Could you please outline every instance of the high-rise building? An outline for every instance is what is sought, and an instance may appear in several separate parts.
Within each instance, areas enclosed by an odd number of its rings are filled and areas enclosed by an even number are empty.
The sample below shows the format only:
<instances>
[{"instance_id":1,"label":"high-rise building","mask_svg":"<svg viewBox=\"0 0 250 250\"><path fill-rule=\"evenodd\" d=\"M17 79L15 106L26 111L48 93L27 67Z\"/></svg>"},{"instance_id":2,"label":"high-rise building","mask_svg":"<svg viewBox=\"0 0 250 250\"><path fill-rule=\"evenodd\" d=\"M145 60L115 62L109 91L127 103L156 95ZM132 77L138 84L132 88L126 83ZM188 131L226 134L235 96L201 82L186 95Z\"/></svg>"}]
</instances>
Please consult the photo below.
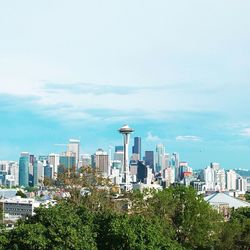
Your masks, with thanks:
<instances>
[{"instance_id":1,"label":"high-rise building","mask_svg":"<svg viewBox=\"0 0 250 250\"><path fill-rule=\"evenodd\" d=\"M233 170L229 170L228 172L227 170L226 176L227 190L236 190L236 183L237 175L235 171Z\"/></svg>"},{"instance_id":2,"label":"high-rise building","mask_svg":"<svg viewBox=\"0 0 250 250\"><path fill-rule=\"evenodd\" d=\"M48 163L44 168L44 177L50 178L51 180L52 176L53 166Z\"/></svg>"},{"instance_id":3,"label":"high-rise building","mask_svg":"<svg viewBox=\"0 0 250 250\"><path fill-rule=\"evenodd\" d=\"M170 167L168 167L164 169L164 173L163 175L164 179L166 182L166 187L168 187L172 184L174 183L175 179L175 172L174 168Z\"/></svg>"},{"instance_id":4,"label":"high-rise building","mask_svg":"<svg viewBox=\"0 0 250 250\"><path fill-rule=\"evenodd\" d=\"M184 178L184 174L185 172L189 172L190 169L188 165L188 162L180 162L179 165L179 171L180 179L183 179Z\"/></svg>"},{"instance_id":5,"label":"high-rise building","mask_svg":"<svg viewBox=\"0 0 250 250\"><path fill-rule=\"evenodd\" d=\"M83 167L87 167L91 166L91 155L89 154L83 154L81 157L82 165Z\"/></svg>"},{"instance_id":6,"label":"high-rise building","mask_svg":"<svg viewBox=\"0 0 250 250\"><path fill-rule=\"evenodd\" d=\"M95 154L94 157L94 166L99 173L106 177L108 177L110 174L109 157L108 153L102 150L103 149L98 149Z\"/></svg>"},{"instance_id":7,"label":"high-rise building","mask_svg":"<svg viewBox=\"0 0 250 250\"><path fill-rule=\"evenodd\" d=\"M115 146L115 152L123 152L124 151L124 147L122 146Z\"/></svg>"},{"instance_id":8,"label":"high-rise building","mask_svg":"<svg viewBox=\"0 0 250 250\"><path fill-rule=\"evenodd\" d=\"M28 187L29 185L29 164L30 160L29 153L27 152L23 152L20 157L19 160L19 185L21 186Z\"/></svg>"},{"instance_id":9,"label":"high-rise building","mask_svg":"<svg viewBox=\"0 0 250 250\"><path fill-rule=\"evenodd\" d=\"M141 160L141 138L139 137L135 137L134 140L134 146L132 148L132 154L138 155L138 160Z\"/></svg>"},{"instance_id":10,"label":"high-rise building","mask_svg":"<svg viewBox=\"0 0 250 250\"><path fill-rule=\"evenodd\" d=\"M226 177L225 170L223 169L218 169L216 170L215 171L215 190L218 191L225 191L226 185Z\"/></svg>"},{"instance_id":11,"label":"high-rise building","mask_svg":"<svg viewBox=\"0 0 250 250\"><path fill-rule=\"evenodd\" d=\"M171 165L175 170L175 181L178 182L181 180L179 168L180 159L179 158L179 154L177 153L173 153L171 159Z\"/></svg>"},{"instance_id":12,"label":"high-rise building","mask_svg":"<svg viewBox=\"0 0 250 250\"><path fill-rule=\"evenodd\" d=\"M71 168L76 168L76 159L75 154L67 152L60 155L59 160L58 174L59 173L61 173L65 171L66 170L73 169Z\"/></svg>"},{"instance_id":13,"label":"high-rise building","mask_svg":"<svg viewBox=\"0 0 250 250\"><path fill-rule=\"evenodd\" d=\"M237 191L241 194L245 194L247 191L247 179L242 177L243 176L237 175L236 185Z\"/></svg>"},{"instance_id":14,"label":"high-rise building","mask_svg":"<svg viewBox=\"0 0 250 250\"><path fill-rule=\"evenodd\" d=\"M68 152L72 152L75 156L76 160L76 167L79 167L80 155L80 140L76 139L70 139L69 141L68 148Z\"/></svg>"},{"instance_id":15,"label":"high-rise building","mask_svg":"<svg viewBox=\"0 0 250 250\"><path fill-rule=\"evenodd\" d=\"M9 170L11 175L14 177L14 181L13 186L18 186L19 184L19 167L17 162L10 162L10 166Z\"/></svg>"},{"instance_id":16,"label":"high-rise building","mask_svg":"<svg viewBox=\"0 0 250 250\"><path fill-rule=\"evenodd\" d=\"M137 181L144 183L145 179L147 176L147 166L145 164L144 165L142 161L138 161L137 166Z\"/></svg>"},{"instance_id":17,"label":"high-rise building","mask_svg":"<svg viewBox=\"0 0 250 250\"><path fill-rule=\"evenodd\" d=\"M50 154L48 158L48 162L52 167L52 178L55 179L57 178L58 171L58 167L60 163L60 158L59 154L55 154L54 153Z\"/></svg>"},{"instance_id":18,"label":"high-rise building","mask_svg":"<svg viewBox=\"0 0 250 250\"><path fill-rule=\"evenodd\" d=\"M218 163L211 163L208 167L204 169L204 175L205 187L206 191L225 191L226 187L226 175L225 170L220 168L220 164Z\"/></svg>"},{"instance_id":19,"label":"high-rise building","mask_svg":"<svg viewBox=\"0 0 250 250\"><path fill-rule=\"evenodd\" d=\"M35 161L33 165L33 186L37 186L38 184L38 161Z\"/></svg>"},{"instance_id":20,"label":"high-rise building","mask_svg":"<svg viewBox=\"0 0 250 250\"><path fill-rule=\"evenodd\" d=\"M124 147L122 146L115 146L114 161L120 161L120 162L123 167L124 163ZM122 172L122 167L121 170Z\"/></svg>"},{"instance_id":21,"label":"high-rise building","mask_svg":"<svg viewBox=\"0 0 250 250\"><path fill-rule=\"evenodd\" d=\"M154 169L154 151L145 151L145 156L144 161L145 159L145 165L149 166L153 171Z\"/></svg>"},{"instance_id":22,"label":"high-rise building","mask_svg":"<svg viewBox=\"0 0 250 250\"><path fill-rule=\"evenodd\" d=\"M156 172L163 174L163 171L165 163L165 148L163 144L158 144L156 147L155 164L156 170L155 168Z\"/></svg>"},{"instance_id":23,"label":"high-rise building","mask_svg":"<svg viewBox=\"0 0 250 250\"><path fill-rule=\"evenodd\" d=\"M42 181L43 183L44 177L44 163L40 161L36 161L35 167L36 165L37 169L37 180L36 178L34 183L37 182L38 186ZM33 176L36 177L36 175Z\"/></svg>"}]
</instances>

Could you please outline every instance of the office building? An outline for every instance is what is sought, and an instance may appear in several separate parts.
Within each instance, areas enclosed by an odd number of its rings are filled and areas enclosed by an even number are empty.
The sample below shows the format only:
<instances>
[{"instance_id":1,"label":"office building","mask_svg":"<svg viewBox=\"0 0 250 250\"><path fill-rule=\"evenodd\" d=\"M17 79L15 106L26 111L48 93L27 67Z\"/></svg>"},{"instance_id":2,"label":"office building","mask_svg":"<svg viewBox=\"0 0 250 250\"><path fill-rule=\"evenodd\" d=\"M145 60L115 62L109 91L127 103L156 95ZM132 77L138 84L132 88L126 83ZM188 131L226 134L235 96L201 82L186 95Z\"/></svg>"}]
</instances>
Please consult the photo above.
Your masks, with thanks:
<instances>
[{"instance_id":1,"label":"office building","mask_svg":"<svg viewBox=\"0 0 250 250\"><path fill-rule=\"evenodd\" d=\"M233 170L229 170L228 172L227 170L226 176L226 180L227 190L236 190L236 183L237 175L235 171Z\"/></svg>"},{"instance_id":2,"label":"office building","mask_svg":"<svg viewBox=\"0 0 250 250\"><path fill-rule=\"evenodd\" d=\"M70 139L69 141L68 148L68 152L70 152L74 154L76 161L76 165L77 169L79 167L80 155L80 140L76 139Z\"/></svg>"},{"instance_id":3,"label":"office building","mask_svg":"<svg viewBox=\"0 0 250 250\"><path fill-rule=\"evenodd\" d=\"M45 167L44 168L44 177L51 179L52 178L53 166L48 163L47 163Z\"/></svg>"},{"instance_id":4,"label":"office building","mask_svg":"<svg viewBox=\"0 0 250 250\"><path fill-rule=\"evenodd\" d=\"M58 171L58 167L60 163L60 158L59 154L57 154L51 153L50 155L49 153L48 162L50 165L51 167L52 165L52 178L55 179L57 178Z\"/></svg>"},{"instance_id":5,"label":"office building","mask_svg":"<svg viewBox=\"0 0 250 250\"><path fill-rule=\"evenodd\" d=\"M38 184L38 161L36 160L33 165L33 186L37 186Z\"/></svg>"},{"instance_id":6,"label":"office building","mask_svg":"<svg viewBox=\"0 0 250 250\"><path fill-rule=\"evenodd\" d=\"M74 153L66 152L61 155L60 154L59 161L58 173L62 173L67 170L71 169L76 168L76 158Z\"/></svg>"},{"instance_id":7,"label":"office building","mask_svg":"<svg viewBox=\"0 0 250 250\"><path fill-rule=\"evenodd\" d=\"M145 161L145 165L148 166L154 171L154 151L145 151L145 155L144 159Z\"/></svg>"},{"instance_id":8,"label":"office building","mask_svg":"<svg viewBox=\"0 0 250 250\"><path fill-rule=\"evenodd\" d=\"M147 176L147 167L142 161L138 161L137 164L137 181L140 182L144 183L145 180Z\"/></svg>"},{"instance_id":9,"label":"office building","mask_svg":"<svg viewBox=\"0 0 250 250\"><path fill-rule=\"evenodd\" d=\"M175 182L175 169L171 167L168 167L164 169L163 174L163 179L164 179L166 183L166 187L168 187Z\"/></svg>"},{"instance_id":10,"label":"office building","mask_svg":"<svg viewBox=\"0 0 250 250\"><path fill-rule=\"evenodd\" d=\"M179 154L177 153L173 153L171 157L171 164L170 164L175 170L175 181L178 182L181 180L180 172L179 167L180 160L179 158Z\"/></svg>"},{"instance_id":11,"label":"office building","mask_svg":"<svg viewBox=\"0 0 250 250\"><path fill-rule=\"evenodd\" d=\"M164 174L163 173L163 171L165 163L165 148L163 144L158 144L156 147L155 164L155 169L156 167L155 171L158 173Z\"/></svg>"},{"instance_id":12,"label":"office building","mask_svg":"<svg viewBox=\"0 0 250 250\"><path fill-rule=\"evenodd\" d=\"M115 146L115 152L123 152L124 151L124 147L122 146Z\"/></svg>"},{"instance_id":13,"label":"office building","mask_svg":"<svg viewBox=\"0 0 250 250\"><path fill-rule=\"evenodd\" d=\"M137 159L135 160L141 160L141 138L139 137L135 137L134 140L134 146L132 148L132 154L135 156L133 157Z\"/></svg>"},{"instance_id":14,"label":"office building","mask_svg":"<svg viewBox=\"0 0 250 250\"><path fill-rule=\"evenodd\" d=\"M44 167L47 165L45 164L44 163L40 161L36 161L35 164L36 167L34 167L38 169L34 171L37 171L37 178L35 180L36 183L37 181L37 185L38 185L44 181ZM33 176L36 177L35 175Z\"/></svg>"},{"instance_id":15,"label":"office building","mask_svg":"<svg viewBox=\"0 0 250 250\"><path fill-rule=\"evenodd\" d=\"M110 174L111 173L109 163L109 157L108 153L102 150L103 149L98 149L94 155L94 166L99 173L105 177L108 177Z\"/></svg>"},{"instance_id":16,"label":"office building","mask_svg":"<svg viewBox=\"0 0 250 250\"><path fill-rule=\"evenodd\" d=\"M27 152L23 152L20 157L19 160L19 185L21 186L28 187L29 185L29 164L30 160L29 153Z\"/></svg>"},{"instance_id":17,"label":"office building","mask_svg":"<svg viewBox=\"0 0 250 250\"><path fill-rule=\"evenodd\" d=\"M91 165L91 155L89 154L84 154L81 156L81 160L82 164L81 166L86 167L90 167Z\"/></svg>"}]
</instances>

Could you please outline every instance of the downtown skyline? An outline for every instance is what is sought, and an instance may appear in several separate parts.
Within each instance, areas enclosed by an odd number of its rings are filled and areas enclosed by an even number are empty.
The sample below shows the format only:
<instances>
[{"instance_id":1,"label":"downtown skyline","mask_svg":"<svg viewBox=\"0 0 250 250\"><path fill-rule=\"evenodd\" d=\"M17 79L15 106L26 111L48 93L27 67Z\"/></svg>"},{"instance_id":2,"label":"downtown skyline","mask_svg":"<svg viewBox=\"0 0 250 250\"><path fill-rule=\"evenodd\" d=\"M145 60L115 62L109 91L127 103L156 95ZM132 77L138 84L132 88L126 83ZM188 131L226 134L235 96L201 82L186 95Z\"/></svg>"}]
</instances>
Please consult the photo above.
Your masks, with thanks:
<instances>
[{"instance_id":1,"label":"downtown skyline","mask_svg":"<svg viewBox=\"0 0 250 250\"><path fill-rule=\"evenodd\" d=\"M241 168L250 169L250 119L248 107L250 103L248 95L250 91L249 74L250 59L249 54L250 35L248 28L250 21L249 12L250 4L247 0L240 3L232 1L210 1L206 3L195 1L176 3L165 1L154 2L148 1L108 1L104 3L81 1L44 1L36 4L31 1L15 1L15 6L10 3L2 3L0 14L1 39L0 44L0 115L1 121L0 160L17 160L22 151L32 152L37 155L61 151L54 144L67 142L69 138L81 138L82 153L93 153L98 148L108 149L109 146L122 145L122 140L116 129L126 123L135 129L133 136L142 137L142 150L154 150L157 143L163 143L169 153L176 152L195 169L203 168L211 162L219 162L223 168Z\"/></svg>"}]
</instances>

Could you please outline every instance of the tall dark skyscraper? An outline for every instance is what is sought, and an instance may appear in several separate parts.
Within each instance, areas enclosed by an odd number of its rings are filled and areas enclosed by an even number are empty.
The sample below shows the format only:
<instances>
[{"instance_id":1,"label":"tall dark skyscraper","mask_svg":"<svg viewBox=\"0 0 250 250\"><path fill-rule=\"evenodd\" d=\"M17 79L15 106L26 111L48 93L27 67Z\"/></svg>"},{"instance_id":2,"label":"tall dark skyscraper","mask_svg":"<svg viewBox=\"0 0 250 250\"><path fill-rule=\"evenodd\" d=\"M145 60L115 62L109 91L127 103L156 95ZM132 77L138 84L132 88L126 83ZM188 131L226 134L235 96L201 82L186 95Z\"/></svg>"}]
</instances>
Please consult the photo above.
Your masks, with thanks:
<instances>
[{"instance_id":1,"label":"tall dark skyscraper","mask_svg":"<svg viewBox=\"0 0 250 250\"><path fill-rule=\"evenodd\" d=\"M132 148L132 153L134 154L138 154L139 156L139 160L141 160L141 138L139 137L135 137L134 140L134 146Z\"/></svg>"},{"instance_id":2,"label":"tall dark skyscraper","mask_svg":"<svg viewBox=\"0 0 250 250\"><path fill-rule=\"evenodd\" d=\"M154 151L145 151L145 164L146 166L150 166L150 168L154 170Z\"/></svg>"},{"instance_id":3,"label":"tall dark skyscraper","mask_svg":"<svg viewBox=\"0 0 250 250\"><path fill-rule=\"evenodd\" d=\"M146 165L145 164L144 165L142 161L138 161L137 164L137 181L139 181L143 183L144 183L144 181L147 176L147 171L148 169Z\"/></svg>"}]
</instances>

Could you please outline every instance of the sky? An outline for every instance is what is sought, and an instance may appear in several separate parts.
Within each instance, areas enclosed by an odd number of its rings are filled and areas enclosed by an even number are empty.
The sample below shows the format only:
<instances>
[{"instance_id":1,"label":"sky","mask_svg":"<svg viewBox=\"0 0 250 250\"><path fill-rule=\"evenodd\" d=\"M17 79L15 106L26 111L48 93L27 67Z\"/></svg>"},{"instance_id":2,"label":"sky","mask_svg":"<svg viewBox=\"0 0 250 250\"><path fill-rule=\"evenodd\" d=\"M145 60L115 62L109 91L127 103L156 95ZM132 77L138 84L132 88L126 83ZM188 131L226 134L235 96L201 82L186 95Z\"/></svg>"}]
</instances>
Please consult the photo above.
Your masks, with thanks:
<instances>
[{"instance_id":1,"label":"sky","mask_svg":"<svg viewBox=\"0 0 250 250\"><path fill-rule=\"evenodd\" d=\"M6 1L0 0L0 160L17 160L22 150L35 154L45 154L64 151L64 147L54 146L59 143L67 143L69 138L81 138L82 153L92 153L98 148L107 148L122 144L122 138L117 131L123 124L128 124L136 130L132 135L142 137L143 150L154 150L158 143L163 143L168 153L179 152L182 161L188 161L193 168L203 168L211 162L218 162L225 168L243 168L250 169L250 110L250 4L249 0L234 1L230 0L190 1L148 0L90 0L44 0L40 1L26 0L16 0Z\"/></svg>"}]
</instances>

